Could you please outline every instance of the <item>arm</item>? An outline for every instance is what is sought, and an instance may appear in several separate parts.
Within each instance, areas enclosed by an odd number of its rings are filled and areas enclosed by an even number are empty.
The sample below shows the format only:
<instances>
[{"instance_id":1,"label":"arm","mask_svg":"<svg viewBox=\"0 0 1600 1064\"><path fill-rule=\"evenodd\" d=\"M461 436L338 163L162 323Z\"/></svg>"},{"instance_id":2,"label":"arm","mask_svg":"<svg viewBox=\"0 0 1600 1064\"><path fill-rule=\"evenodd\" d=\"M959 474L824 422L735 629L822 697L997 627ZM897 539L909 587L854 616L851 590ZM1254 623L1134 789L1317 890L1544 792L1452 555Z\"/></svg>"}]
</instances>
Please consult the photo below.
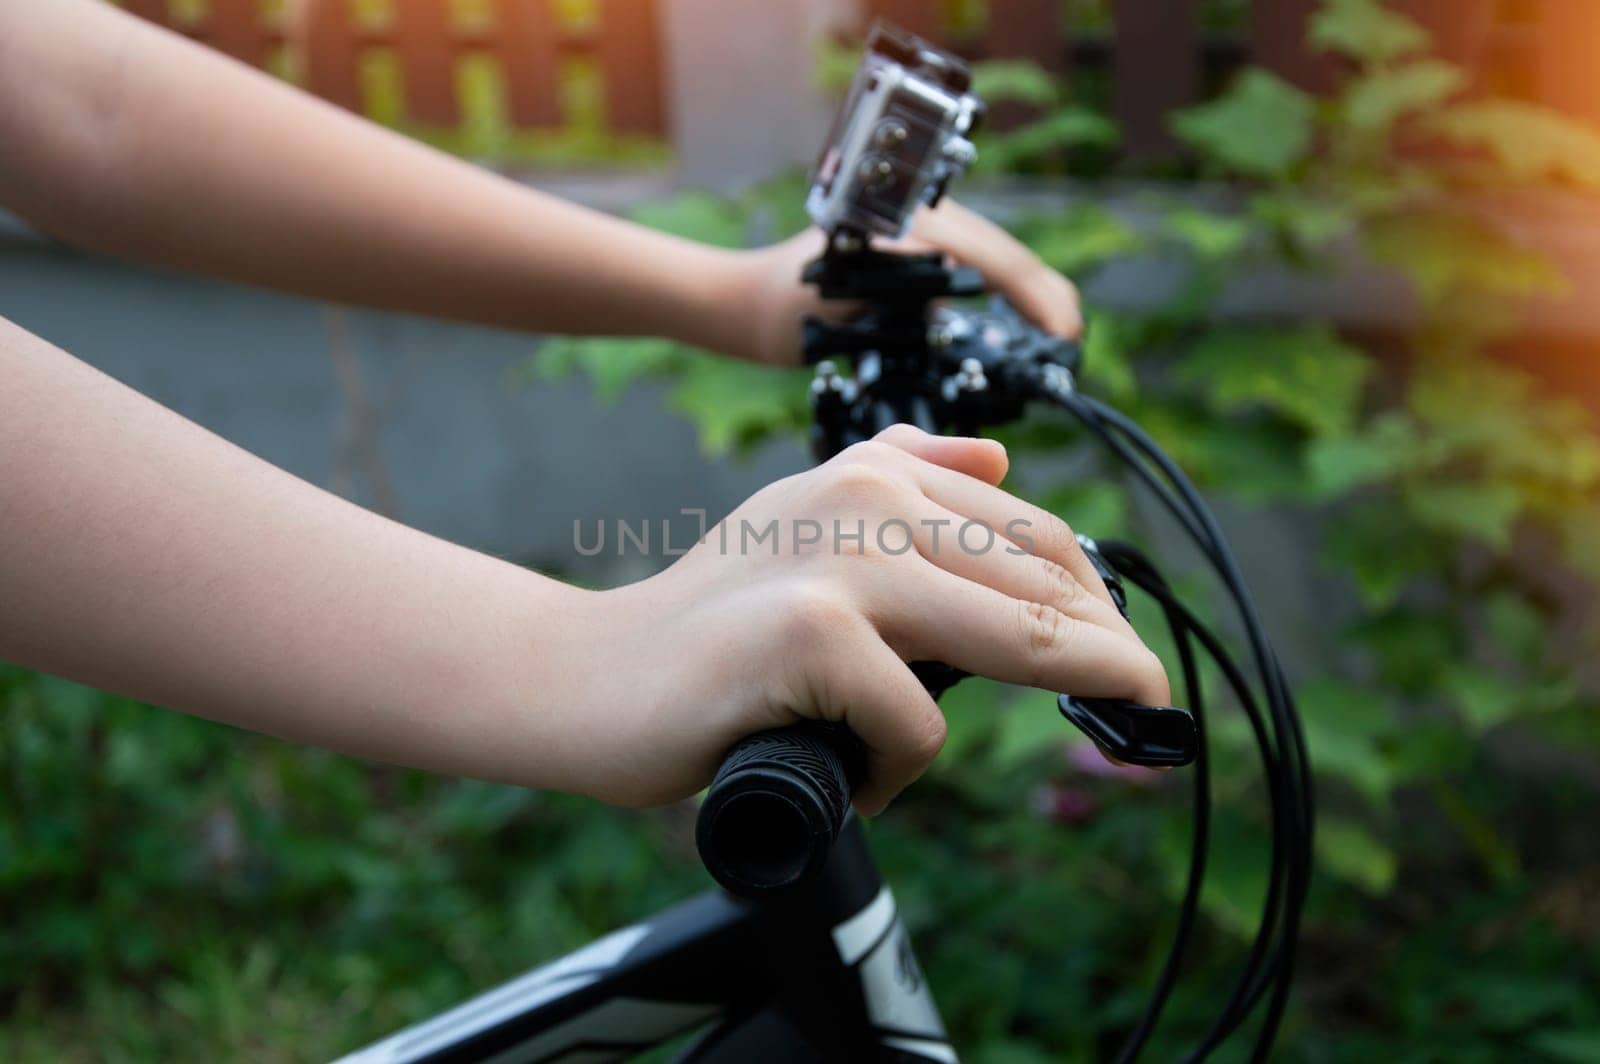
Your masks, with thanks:
<instances>
[{"instance_id":1,"label":"arm","mask_svg":"<svg viewBox=\"0 0 1600 1064\"><path fill-rule=\"evenodd\" d=\"M869 746L868 779L857 804L874 812L921 772L944 738L943 717L903 662L935 658L981 674L1062 691L1167 703L1162 667L1126 625L1065 524L995 488L1005 471L1005 452L994 442L930 436L902 425L819 468L767 487L726 519L728 548L716 531L659 576L608 592L583 591L393 523L274 469L0 318L0 658L258 731L417 767L644 804L684 797L705 785L723 753L743 734L810 717L846 721ZM1035 552L956 549L951 530L971 518L997 529L1025 528ZM866 541L791 545L791 529L835 527L868 529ZM873 531L894 523L920 530L915 550L875 550ZM742 524L779 526L783 549L738 547Z\"/></svg>"},{"instance_id":2,"label":"arm","mask_svg":"<svg viewBox=\"0 0 1600 1064\"><path fill-rule=\"evenodd\" d=\"M44 230L95 250L325 299L543 332L654 334L760 361L789 362L798 356L798 316L820 309L798 282L799 266L822 248L817 232L767 249L738 253L681 240L548 196L398 136L97 0L0 0L0 200ZM919 220L915 236L976 266L1025 313L1051 330L1069 335L1079 327L1075 291L1002 230L951 203Z\"/></svg>"},{"instance_id":3,"label":"arm","mask_svg":"<svg viewBox=\"0 0 1600 1064\"><path fill-rule=\"evenodd\" d=\"M741 276L736 255L655 232L545 195L387 131L98 0L0 0L0 200L45 230L96 250L320 298L524 329L557 332L659 333L722 351L740 348L727 313Z\"/></svg>"}]
</instances>

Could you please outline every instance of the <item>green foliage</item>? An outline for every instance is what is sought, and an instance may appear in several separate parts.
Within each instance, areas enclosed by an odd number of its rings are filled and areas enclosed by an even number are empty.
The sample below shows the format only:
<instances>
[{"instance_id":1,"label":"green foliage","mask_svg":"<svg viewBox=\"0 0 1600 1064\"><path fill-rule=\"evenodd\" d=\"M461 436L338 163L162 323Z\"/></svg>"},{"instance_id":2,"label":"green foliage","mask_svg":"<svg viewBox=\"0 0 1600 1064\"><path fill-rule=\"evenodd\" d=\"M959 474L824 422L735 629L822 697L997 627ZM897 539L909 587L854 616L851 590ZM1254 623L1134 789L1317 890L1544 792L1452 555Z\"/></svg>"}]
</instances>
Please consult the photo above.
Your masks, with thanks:
<instances>
[{"instance_id":1,"label":"green foliage","mask_svg":"<svg viewBox=\"0 0 1600 1064\"><path fill-rule=\"evenodd\" d=\"M1054 110L1042 117L1004 134L986 134L979 137L977 143L980 152L986 160L992 160L1008 169L1019 169L1030 164L1050 159L1066 149L1082 146L1109 147L1117 141L1116 127L1101 115L1085 108L1068 106Z\"/></svg>"},{"instance_id":2,"label":"green foliage","mask_svg":"<svg viewBox=\"0 0 1600 1064\"><path fill-rule=\"evenodd\" d=\"M1344 98L1345 119L1354 130L1364 133L1381 132L1391 129L1400 118L1425 111L1442 103L1457 92L1466 83L1464 73L1453 64L1436 60L1421 60L1397 67L1372 70L1353 80L1346 90Z\"/></svg>"},{"instance_id":3,"label":"green foliage","mask_svg":"<svg viewBox=\"0 0 1600 1064\"><path fill-rule=\"evenodd\" d=\"M1500 172L1511 180L1527 183L1556 178L1592 190L1600 187L1600 137L1593 128L1556 113L1529 104L1508 100L1490 100L1461 103L1427 119L1429 130L1448 142L1489 152Z\"/></svg>"},{"instance_id":4,"label":"green foliage","mask_svg":"<svg viewBox=\"0 0 1600 1064\"><path fill-rule=\"evenodd\" d=\"M1278 417L1320 438L1349 430L1357 420L1371 364L1365 353L1339 339L1330 329L1322 326L1308 326L1298 329L1212 329L1193 345L1178 372L1179 379L1191 386L1216 412L1226 415L1249 409L1269 409Z\"/></svg>"},{"instance_id":5,"label":"green foliage","mask_svg":"<svg viewBox=\"0 0 1600 1064\"><path fill-rule=\"evenodd\" d=\"M973 72L972 90L988 104L1011 102L1040 106L1050 106L1059 102L1060 91L1054 79L1036 64L1025 60L994 60L977 64Z\"/></svg>"},{"instance_id":6,"label":"green foliage","mask_svg":"<svg viewBox=\"0 0 1600 1064\"><path fill-rule=\"evenodd\" d=\"M1310 37L1312 46L1375 66L1379 66L1410 56L1427 47L1430 38L1427 32L1410 19L1389 9L1382 0L1329 0L1312 19Z\"/></svg>"},{"instance_id":7,"label":"green foliage","mask_svg":"<svg viewBox=\"0 0 1600 1064\"><path fill-rule=\"evenodd\" d=\"M1304 159L1312 143L1314 102L1304 93L1264 70L1250 69L1240 76L1230 91L1218 99L1174 116L1172 127L1181 138L1220 168L1246 177L1281 178Z\"/></svg>"},{"instance_id":8,"label":"green foliage","mask_svg":"<svg viewBox=\"0 0 1600 1064\"><path fill-rule=\"evenodd\" d=\"M9 918L0 923L0 1058L10 1061L239 1059L280 1060L329 1059L678 898L702 881L681 816L623 816L584 800L368 765L156 709L0 665L0 895Z\"/></svg>"}]
</instances>

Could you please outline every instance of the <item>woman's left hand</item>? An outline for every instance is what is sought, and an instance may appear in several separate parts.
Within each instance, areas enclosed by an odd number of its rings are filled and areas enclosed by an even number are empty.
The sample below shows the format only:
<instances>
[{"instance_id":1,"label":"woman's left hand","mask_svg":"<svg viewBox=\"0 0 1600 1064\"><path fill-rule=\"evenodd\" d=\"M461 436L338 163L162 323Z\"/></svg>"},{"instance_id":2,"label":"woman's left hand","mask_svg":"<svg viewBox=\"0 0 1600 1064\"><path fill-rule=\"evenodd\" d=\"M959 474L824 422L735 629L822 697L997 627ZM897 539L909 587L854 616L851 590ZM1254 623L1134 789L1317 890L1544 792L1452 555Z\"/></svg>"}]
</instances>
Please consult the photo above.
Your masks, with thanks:
<instances>
[{"instance_id":1,"label":"woman's left hand","mask_svg":"<svg viewBox=\"0 0 1600 1064\"><path fill-rule=\"evenodd\" d=\"M1077 289L1071 281L1048 266L1025 245L993 222L946 197L937 208L920 208L906 239L877 245L891 250L943 252L958 264L975 268L983 275L988 291L1004 296L1022 315L1047 332L1067 338L1077 338L1082 326ZM747 316L734 355L770 365L796 365L801 358L800 323L807 314L831 320L848 318L855 307L823 300L799 279L803 266L823 252L824 235L813 227L779 244L738 253L737 284L743 289L739 303Z\"/></svg>"}]
</instances>

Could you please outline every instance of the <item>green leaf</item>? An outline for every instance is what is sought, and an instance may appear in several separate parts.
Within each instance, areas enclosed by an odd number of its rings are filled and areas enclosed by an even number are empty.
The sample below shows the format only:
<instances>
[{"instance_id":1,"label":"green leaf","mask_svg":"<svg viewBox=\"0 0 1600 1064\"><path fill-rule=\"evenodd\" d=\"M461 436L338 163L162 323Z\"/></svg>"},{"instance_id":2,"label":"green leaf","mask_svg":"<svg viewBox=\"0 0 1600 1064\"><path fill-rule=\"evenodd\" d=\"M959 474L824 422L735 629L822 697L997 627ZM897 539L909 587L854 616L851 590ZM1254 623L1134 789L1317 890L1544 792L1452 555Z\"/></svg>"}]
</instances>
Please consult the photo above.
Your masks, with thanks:
<instances>
[{"instance_id":1,"label":"green leaf","mask_svg":"<svg viewBox=\"0 0 1600 1064\"><path fill-rule=\"evenodd\" d=\"M1529 668L1538 662L1546 650L1549 619L1525 596L1509 590L1492 593L1483 602L1485 622L1498 648L1520 665Z\"/></svg>"},{"instance_id":2,"label":"green leaf","mask_svg":"<svg viewBox=\"0 0 1600 1064\"><path fill-rule=\"evenodd\" d=\"M1283 188L1260 192L1251 199L1250 208L1252 215L1265 224L1289 245L1289 252L1315 251L1353 232L1356 224L1356 213L1347 201L1315 195L1295 188Z\"/></svg>"},{"instance_id":3,"label":"green leaf","mask_svg":"<svg viewBox=\"0 0 1600 1064\"><path fill-rule=\"evenodd\" d=\"M1309 37L1311 43L1316 49L1337 53L1362 64L1384 64L1427 48L1430 38L1428 32L1411 19L1387 9L1381 0L1328 0L1312 18Z\"/></svg>"},{"instance_id":4,"label":"green leaf","mask_svg":"<svg viewBox=\"0 0 1600 1064\"><path fill-rule=\"evenodd\" d=\"M1050 216L1036 216L1023 219L1017 226L1018 233L1038 256L1051 267L1063 273L1080 277L1089 270L1109 260L1136 252L1144 246L1145 240L1134 228L1103 208L1085 203Z\"/></svg>"},{"instance_id":5,"label":"green leaf","mask_svg":"<svg viewBox=\"0 0 1600 1064\"><path fill-rule=\"evenodd\" d=\"M1480 756L1476 739L1455 720L1428 719L1410 722L1403 742L1396 743L1391 752L1392 768L1397 780L1408 782L1428 782L1456 775L1466 770Z\"/></svg>"},{"instance_id":6,"label":"green leaf","mask_svg":"<svg viewBox=\"0 0 1600 1064\"><path fill-rule=\"evenodd\" d=\"M1319 860L1319 867L1373 895L1384 895L1393 886L1397 869L1396 854L1362 826L1352 821L1326 817L1319 820L1316 830L1315 847Z\"/></svg>"},{"instance_id":7,"label":"green leaf","mask_svg":"<svg viewBox=\"0 0 1600 1064\"><path fill-rule=\"evenodd\" d=\"M534 357L531 374L537 379L555 379L580 373L588 376L600 397L613 401L638 380L665 375L694 357L692 350L671 341L653 338L573 338L559 337L545 340Z\"/></svg>"},{"instance_id":8,"label":"green leaf","mask_svg":"<svg viewBox=\"0 0 1600 1064\"><path fill-rule=\"evenodd\" d=\"M1529 1035L1527 1043L1529 1047L1562 1064L1591 1064L1600 1059L1600 1027L1588 1028L1572 1028L1536 1031Z\"/></svg>"},{"instance_id":9,"label":"green leaf","mask_svg":"<svg viewBox=\"0 0 1600 1064\"><path fill-rule=\"evenodd\" d=\"M1381 612L1370 612L1348 627L1344 634L1351 644L1369 652L1378 667L1374 683L1393 697L1410 701L1418 695L1431 693L1439 687L1438 677L1445 665L1464 655L1465 635L1453 614L1420 609L1392 607Z\"/></svg>"},{"instance_id":10,"label":"green leaf","mask_svg":"<svg viewBox=\"0 0 1600 1064\"><path fill-rule=\"evenodd\" d=\"M1377 261L1397 267L1407 274L1426 304L1437 310L1458 294L1480 300L1487 296L1523 297L1535 295L1559 296L1567 290L1566 280L1549 258L1536 250L1519 245L1488 223L1458 212L1408 212L1372 222L1367 229L1367 246Z\"/></svg>"},{"instance_id":11,"label":"green leaf","mask_svg":"<svg viewBox=\"0 0 1600 1064\"><path fill-rule=\"evenodd\" d=\"M1520 686L1482 666L1467 662L1457 662L1446 670L1443 687L1470 726L1479 735L1524 712L1526 692Z\"/></svg>"},{"instance_id":12,"label":"green leaf","mask_svg":"<svg viewBox=\"0 0 1600 1064\"><path fill-rule=\"evenodd\" d=\"M1236 255L1246 247L1254 229L1248 216L1212 212L1190 207L1176 207L1168 213L1163 222L1164 230L1189 248L1200 259L1213 262L1226 260Z\"/></svg>"},{"instance_id":13,"label":"green leaf","mask_svg":"<svg viewBox=\"0 0 1600 1064\"><path fill-rule=\"evenodd\" d=\"M1508 100L1469 101L1441 110L1429 120L1428 129L1452 144L1487 151L1512 179L1525 182L1551 178L1565 180L1590 189L1600 189L1600 135L1593 127L1549 109L1532 104Z\"/></svg>"},{"instance_id":14,"label":"green leaf","mask_svg":"<svg viewBox=\"0 0 1600 1064\"><path fill-rule=\"evenodd\" d=\"M861 40L842 42L826 35L818 37L815 49L815 63L813 81L817 88L831 95L841 96L846 93L861 62L864 44Z\"/></svg>"},{"instance_id":15,"label":"green leaf","mask_svg":"<svg viewBox=\"0 0 1600 1064\"><path fill-rule=\"evenodd\" d=\"M1386 805L1395 782L1383 745L1396 733L1393 707L1385 697L1375 697L1372 691L1328 680L1301 685L1297 699L1306 733L1306 745L1318 775L1339 779L1349 784L1377 809Z\"/></svg>"},{"instance_id":16,"label":"green leaf","mask_svg":"<svg viewBox=\"0 0 1600 1064\"><path fill-rule=\"evenodd\" d=\"M669 404L693 420L699 429L702 447L709 453L716 454L747 449L778 432L799 430L809 419L805 371L779 371L743 363L704 357L696 359L683 370L669 397Z\"/></svg>"},{"instance_id":17,"label":"green leaf","mask_svg":"<svg viewBox=\"0 0 1600 1064\"><path fill-rule=\"evenodd\" d=\"M1401 414L1390 412L1375 419L1366 426L1344 433L1327 435L1314 440L1308 446L1306 459L1312 497L1325 500L1336 498L1356 489L1390 479L1412 466L1416 444L1416 431L1412 422Z\"/></svg>"},{"instance_id":18,"label":"green leaf","mask_svg":"<svg viewBox=\"0 0 1600 1064\"><path fill-rule=\"evenodd\" d=\"M1303 467L1303 432L1279 419L1260 416L1220 417L1208 410L1151 406L1139 412L1148 429L1165 444L1172 456L1200 482L1219 487L1239 499L1250 502L1301 500L1306 489Z\"/></svg>"},{"instance_id":19,"label":"green leaf","mask_svg":"<svg viewBox=\"0 0 1600 1064\"><path fill-rule=\"evenodd\" d=\"M1477 1021L1487 1029L1508 1032L1523 1030L1569 1009L1584 998L1584 990L1569 979L1553 974L1536 974L1512 971L1482 973L1479 977L1462 984Z\"/></svg>"},{"instance_id":20,"label":"green leaf","mask_svg":"<svg viewBox=\"0 0 1600 1064\"><path fill-rule=\"evenodd\" d=\"M1512 528L1523 507L1522 495L1515 486L1504 482L1422 482L1409 484L1403 489L1402 496L1409 510L1420 524L1437 531L1502 548L1509 547Z\"/></svg>"},{"instance_id":21,"label":"green leaf","mask_svg":"<svg viewBox=\"0 0 1600 1064\"><path fill-rule=\"evenodd\" d=\"M934 765L934 770L941 775L954 776L970 770L971 766L966 764L966 758L993 737L1003 716L1000 704L1001 685L979 678L968 678L940 696L939 705L947 723L946 743Z\"/></svg>"},{"instance_id":22,"label":"green leaf","mask_svg":"<svg viewBox=\"0 0 1600 1064\"><path fill-rule=\"evenodd\" d=\"M1046 116L1008 132L988 135L978 145L980 162L987 168L1001 172L1011 171L1028 164L1036 163L1063 149L1081 145L1110 146L1118 141L1116 125L1100 113L1078 106L1056 108Z\"/></svg>"},{"instance_id":23,"label":"green leaf","mask_svg":"<svg viewBox=\"0 0 1600 1064\"><path fill-rule=\"evenodd\" d=\"M1595 545L1600 543L1600 504L1590 503L1582 506L1571 507L1564 511L1556 523L1557 530L1561 540L1563 558L1577 570L1592 580L1600 583L1600 550L1595 550Z\"/></svg>"},{"instance_id":24,"label":"green leaf","mask_svg":"<svg viewBox=\"0 0 1600 1064\"><path fill-rule=\"evenodd\" d=\"M1314 106L1310 96L1267 71L1252 68L1241 74L1227 92L1214 101L1173 114L1171 121L1176 134L1214 164L1242 176L1269 179L1283 177L1306 156L1312 141Z\"/></svg>"},{"instance_id":25,"label":"green leaf","mask_svg":"<svg viewBox=\"0 0 1600 1064\"><path fill-rule=\"evenodd\" d=\"M701 242L728 247L744 246L746 236L746 221L742 210L736 201L704 191L689 191L659 202L644 205L632 212L633 219L644 225Z\"/></svg>"},{"instance_id":26,"label":"green leaf","mask_svg":"<svg viewBox=\"0 0 1600 1064\"><path fill-rule=\"evenodd\" d=\"M1060 754L1071 743L1078 740L1078 734L1065 723L1057 707L1055 695L1045 691L1027 690L1002 710L996 740L990 755L993 764L1000 769L1013 768L1041 754Z\"/></svg>"},{"instance_id":27,"label":"green leaf","mask_svg":"<svg viewBox=\"0 0 1600 1064\"><path fill-rule=\"evenodd\" d=\"M1036 63L1021 59L1004 59L979 62L972 67L972 91L988 103L1005 101L1038 106L1049 106L1057 100L1058 88L1054 78Z\"/></svg>"},{"instance_id":28,"label":"green leaf","mask_svg":"<svg viewBox=\"0 0 1600 1064\"><path fill-rule=\"evenodd\" d=\"M1201 897L1203 909L1224 929L1242 940L1247 939L1255 932L1266 890L1267 871L1262 848L1263 841L1241 823L1237 812L1225 806L1214 813L1206 879Z\"/></svg>"},{"instance_id":29,"label":"green leaf","mask_svg":"<svg viewBox=\"0 0 1600 1064\"><path fill-rule=\"evenodd\" d=\"M1355 79L1348 84L1343 97L1346 118L1354 128L1368 132L1386 131L1399 120L1434 108L1456 93L1465 83L1464 73L1453 64L1441 60L1427 59L1392 68L1377 69Z\"/></svg>"},{"instance_id":30,"label":"green leaf","mask_svg":"<svg viewBox=\"0 0 1600 1064\"><path fill-rule=\"evenodd\" d=\"M1319 436L1346 431L1354 422L1371 365L1369 357L1360 349L1344 342L1326 326L1308 326L1295 329L1219 329L1211 331L1190 350L1180 367L1180 378L1206 394L1218 409L1231 412L1248 407L1263 407Z\"/></svg>"},{"instance_id":31,"label":"green leaf","mask_svg":"<svg viewBox=\"0 0 1600 1064\"><path fill-rule=\"evenodd\" d=\"M1127 402L1137 392L1137 381L1133 369L1131 345L1139 327L1133 320L1110 313L1097 314L1083 336L1082 374L1094 383L1096 390L1116 402Z\"/></svg>"},{"instance_id":32,"label":"green leaf","mask_svg":"<svg viewBox=\"0 0 1600 1064\"><path fill-rule=\"evenodd\" d=\"M1365 605L1371 610L1389 607L1404 588L1437 572L1445 557L1434 540L1417 533L1414 523L1386 497L1337 516L1328 530L1325 549L1329 565L1352 576Z\"/></svg>"}]
</instances>

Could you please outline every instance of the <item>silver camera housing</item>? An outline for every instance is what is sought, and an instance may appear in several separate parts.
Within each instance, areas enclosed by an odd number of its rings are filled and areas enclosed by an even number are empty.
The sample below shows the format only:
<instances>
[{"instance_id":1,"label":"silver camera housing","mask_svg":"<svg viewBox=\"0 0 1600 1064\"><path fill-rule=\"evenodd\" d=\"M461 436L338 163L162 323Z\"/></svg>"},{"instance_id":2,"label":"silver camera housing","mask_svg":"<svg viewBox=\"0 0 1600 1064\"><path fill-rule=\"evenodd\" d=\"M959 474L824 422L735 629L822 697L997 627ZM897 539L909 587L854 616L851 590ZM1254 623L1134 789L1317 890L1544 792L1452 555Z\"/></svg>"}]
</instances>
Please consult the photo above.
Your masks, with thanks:
<instances>
[{"instance_id":1,"label":"silver camera housing","mask_svg":"<svg viewBox=\"0 0 1600 1064\"><path fill-rule=\"evenodd\" d=\"M977 156L969 136L983 112L982 102L968 90L971 76L963 61L914 36L878 22L817 165L806 206L813 221L830 234L846 231L896 238L904 235L919 204L935 205L950 181L964 173Z\"/></svg>"}]
</instances>

